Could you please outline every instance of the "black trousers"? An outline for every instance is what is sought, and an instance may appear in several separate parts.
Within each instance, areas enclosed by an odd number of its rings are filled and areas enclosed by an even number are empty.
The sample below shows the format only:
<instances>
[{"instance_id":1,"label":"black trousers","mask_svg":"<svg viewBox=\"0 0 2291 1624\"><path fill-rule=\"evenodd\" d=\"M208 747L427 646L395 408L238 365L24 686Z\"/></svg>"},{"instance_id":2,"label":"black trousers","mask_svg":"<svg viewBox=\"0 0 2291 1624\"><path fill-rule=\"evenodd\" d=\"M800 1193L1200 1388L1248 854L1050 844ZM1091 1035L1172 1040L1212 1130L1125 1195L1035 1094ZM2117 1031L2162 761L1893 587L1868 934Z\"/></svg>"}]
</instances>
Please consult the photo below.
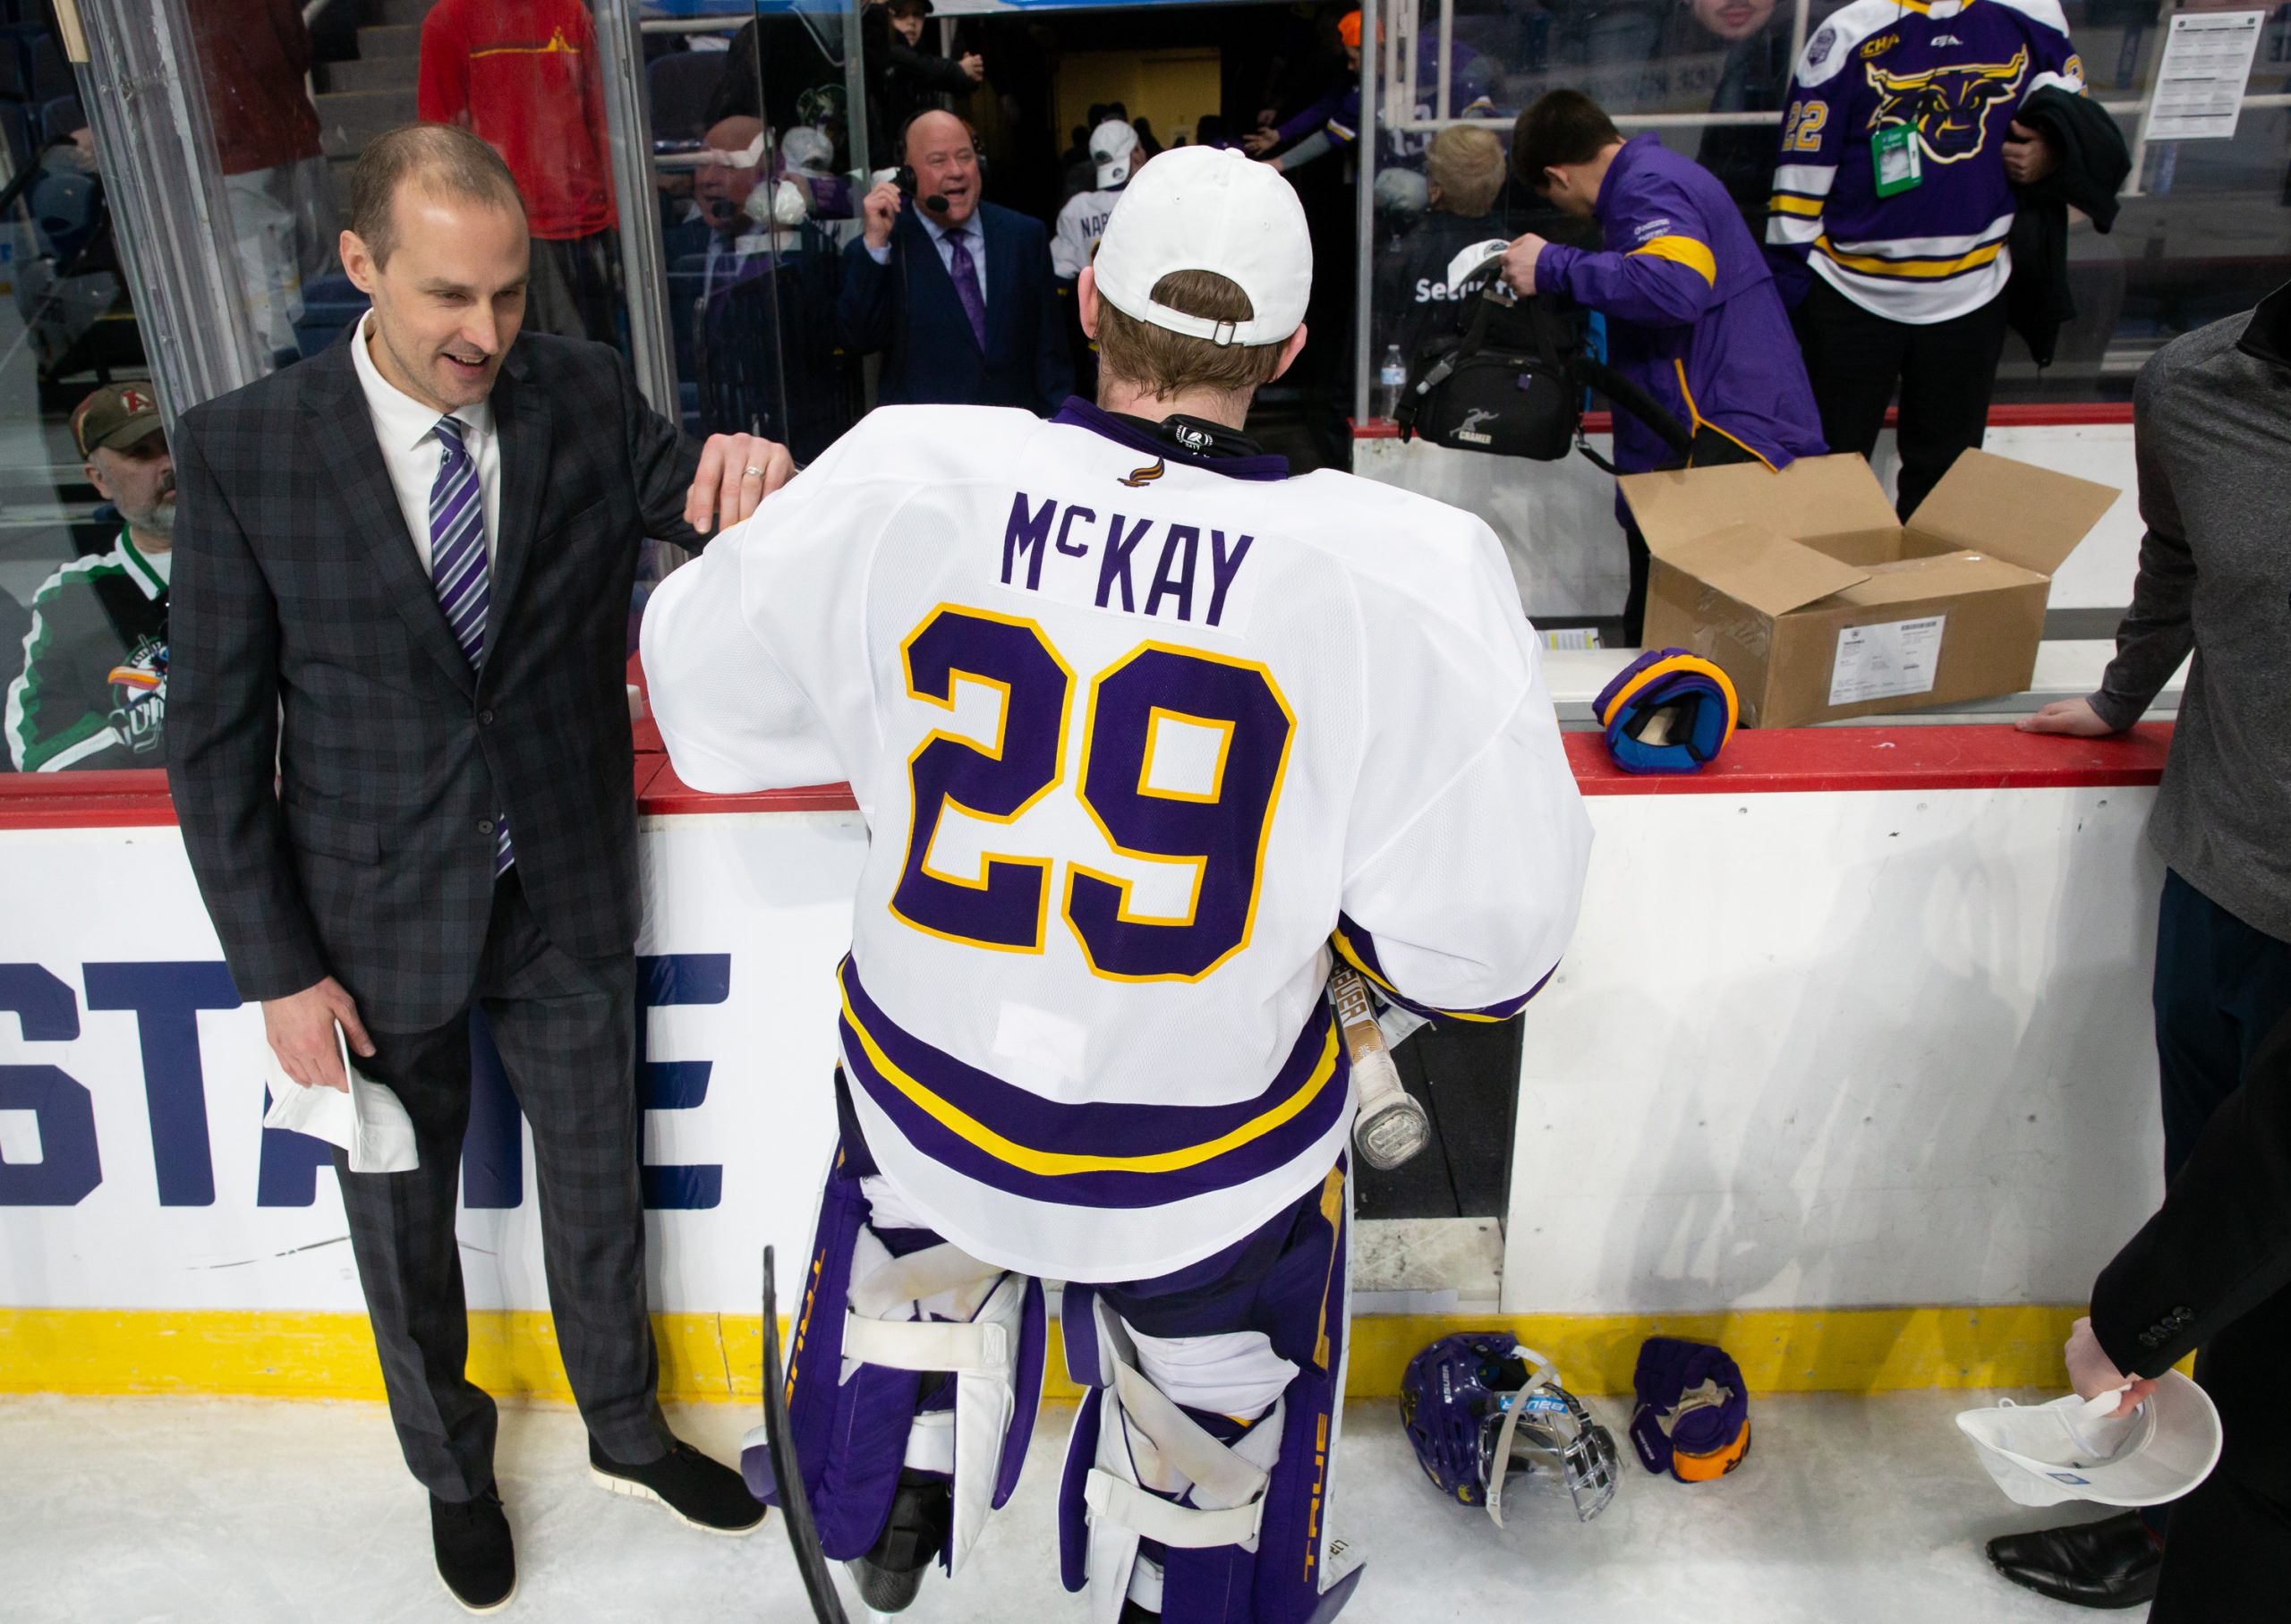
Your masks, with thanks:
<instances>
[{"instance_id":1,"label":"black trousers","mask_svg":"<svg viewBox=\"0 0 2291 1624\"><path fill-rule=\"evenodd\" d=\"M2277 1598L2291 1577L2291 1509L2278 1500L2282 1473L2273 1443L2252 1447L2257 1430L2274 1426L2273 1415L2238 1415L2248 1394L2262 1394L2259 1407L2272 1412L2273 1373L2291 1322L2291 1293L2277 1293L2223 1331L2200 1356L2196 1379L2214 1393L2230 1442L2212 1479L2193 1495L2142 1513L2151 1531L2168 1535L2166 1574L2179 1600L2168 1613L2160 1591L2153 1619L2229 1620L2262 1616L2280 1602L2252 1612L2237 1603L2261 1593L2235 1587L2264 1577ZM2160 901L2152 992L2168 1182L2178 1177L2210 1116L2238 1085L2258 1048L2291 1009L2291 944L2244 923L2175 872L2168 872ZM2219 1550L2270 1525L2274 1533L2242 1558L2222 1563Z\"/></svg>"},{"instance_id":2,"label":"black trousers","mask_svg":"<svg viewBox=\"0 0 2291 1624\"><path fill-rule=\"evenodd\" d=\"M1896 509L1906 519L1965 448L1981 446L2006 327L2005 294L1964 315L1927 326L1889 320L1863 310L1817 276L1793 318L1829 450L1869 455L1899 384L1897 443L1901 462Z\"/></svg>"},{"instance_id":3,"label":"black trousers","mask_svg":"<svg viewBox=\"0 0 2291 1624\"><path fill-rule=\"evenodd\" d=\"M532 239L525 327L529 329L626 347L618 311L623 301L617 230L609 228L578 239Z\"/></svg>"},{"instance_id":4,"label":"black trousers","mask_svg":"<svg viewBox=\"0 0 2291 1624\"><path fill-rule=\"evenodd\" d=\"M489 934L472 1003L482 1006L509 1082L532 1131L548 1288L557 1337L575 1399L591 1433L614 1460L637 1465L660 1458L671 1441L657 1402L658 1360L646 1305L644 1223L640 1194L640 1120L634 1072L635 965L633 954L593 962L575 959L555 948L533 920L514 868L497 882ZM409 1469L434 1495L457 1503L473 1498L493 1481L496 1405L467 1378L468 1321L455 1224L462 1149L471 1103L470 1016L467 1008L440 1026L422 1032L370 1032L378 1053L360 1068L397 1093L416 1128L421 1166L402 1174L352 1174L340 1150L335 1158L394 1422Z\"/></svg>"},{"instance_id":5,"label":"black trousers","mask_svg":"<svg viewBox=\"0 0 2291 1624\"><path fill-rule=\"evenodd\" d=\"M2167 1180L2176 1178L2214 1110L2237 1087L2255 1053L2278 1022L2291 1013L2291 943L2270 936L2235 916L2175 872L2168 872L2160 903L2152 997L2160 1078Z\"/></svg>"},{"instance_id":6,"label":"black trousers","mask_svg":"<svg viewBox=\"0 0 2291 1624\"><path fill-rule=\"evenodd\" d=\"M2291 1506L2221 1468L2176 1506L2148 1624L2236 1624L2282 1616L2291 1592ZM2233 1424L2223 1412L2222 1424Z\"/></svg>"}]
</instances>

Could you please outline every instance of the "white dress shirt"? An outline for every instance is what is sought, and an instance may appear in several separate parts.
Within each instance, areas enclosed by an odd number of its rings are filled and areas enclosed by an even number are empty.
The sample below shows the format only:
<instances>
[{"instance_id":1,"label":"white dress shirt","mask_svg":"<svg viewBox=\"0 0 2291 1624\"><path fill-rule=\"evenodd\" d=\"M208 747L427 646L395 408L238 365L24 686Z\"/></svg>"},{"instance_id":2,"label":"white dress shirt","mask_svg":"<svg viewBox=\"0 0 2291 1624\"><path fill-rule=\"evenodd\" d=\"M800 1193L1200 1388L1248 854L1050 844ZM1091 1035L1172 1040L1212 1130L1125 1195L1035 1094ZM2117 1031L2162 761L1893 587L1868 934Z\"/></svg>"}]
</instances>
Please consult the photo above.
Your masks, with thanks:
<instances>
[{"instance_id":1,"label":"white dress shirt","mask_svg":"<svg viewBox=\"0 0 2291 1624\"><path fill-rule=\"evenodd\" d=\"M350 340L355 368L380 449L423 574L431 573L430 497L442 459L442 446L434 429L444 413L409 396L383 378L370 351L372 314L369 311ZM498 438L494 430L490 403L481 402L450 413L464 425L464 443L474 460L480 485L488 569L493 569L498 554L500 479Z\"/></svg>"},{"instance_id":2,"label":"white dress shirt","mask_svg":"<svg viewBox=\"0 0 2291 1624\"><path fill-rule=\"evenodd\" d=\"M952 278L952 239L960 237L972 257L982 308L987 302L986 255L982 217L975 212L960 226L944 226L926 211L917 209L916 219L929 235L943 265ZM862 242L872 259L878 265L888 266L892 256L889 242L880 249Z\"/></svg>"}]
</instances>

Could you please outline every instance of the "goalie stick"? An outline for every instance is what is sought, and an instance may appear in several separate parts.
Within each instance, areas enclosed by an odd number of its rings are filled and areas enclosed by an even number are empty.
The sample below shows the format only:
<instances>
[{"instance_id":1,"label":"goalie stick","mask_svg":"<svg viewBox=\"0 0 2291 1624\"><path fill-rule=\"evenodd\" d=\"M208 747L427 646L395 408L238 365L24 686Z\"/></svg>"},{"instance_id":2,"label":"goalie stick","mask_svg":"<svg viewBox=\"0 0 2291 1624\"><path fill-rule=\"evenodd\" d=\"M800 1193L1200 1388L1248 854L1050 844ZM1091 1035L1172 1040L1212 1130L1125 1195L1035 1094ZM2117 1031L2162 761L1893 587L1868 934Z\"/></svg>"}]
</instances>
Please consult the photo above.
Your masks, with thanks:
<instances>
[{"instance_id":1,"label":"goalie stick","mask_svg":"<svg viewBox=\"0 0 2291 1624\"><path fill-rule=\"evenodd\" d=\"M764 1325L763 1351L764 1420L774 1478L789 1541L815 1619L822 1624L849 1624L833 1582L831 1567L822 1546L794 1448L779 1349L774 1249L767 1244L762 1255Z\"/></svg>"},{"instance_id":2,"label":"goalie stick","mask_svg":"<svg viewBox=\"0 0 2291 1624\"><path fill-rule=\"evenodd\" d=\"M1358 1089L1358 1107L1353 1130L1354 1144L1361 1155L1373 1168L1385 1171L1405 1163L1426 1148L1432 1128L1424 1106L1406 1092L1375 1015L1374 1006L1365 979L1350 965L1340 963L1333 969L1328 982Z\"/></svg>"}]
</instances>

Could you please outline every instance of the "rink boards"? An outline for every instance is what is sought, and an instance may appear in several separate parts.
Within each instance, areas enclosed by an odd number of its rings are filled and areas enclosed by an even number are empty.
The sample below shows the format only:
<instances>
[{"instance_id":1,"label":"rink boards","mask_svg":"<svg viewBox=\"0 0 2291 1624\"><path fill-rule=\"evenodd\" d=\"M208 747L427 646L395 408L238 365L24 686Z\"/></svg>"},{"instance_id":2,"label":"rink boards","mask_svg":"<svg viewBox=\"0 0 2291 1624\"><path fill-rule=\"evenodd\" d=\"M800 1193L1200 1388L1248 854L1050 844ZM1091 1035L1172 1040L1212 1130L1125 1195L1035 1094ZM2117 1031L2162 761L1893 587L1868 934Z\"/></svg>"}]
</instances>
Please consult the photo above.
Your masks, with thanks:
<instances>
[{"instance_id":1,"label":"rink boards","mask_svg":"<svg viewBox=\"0 0 2291 1624\"><path fill-rule=\"evenodd\" d=\"M1621 778L1583 735L1569 739L1598 834L1585 916L1567 963L1528 1013L1501 1291L1502 1314L1589 1391L1625 1387L1637 1339L1657 1327L1724 1337L1759 1386L1862 1388L2041 1380L2096 1270L2150 1209L2161 1185L2146 993L2160 869L2140 838L2168 732L2096 744L2032 740L1993 726L1743 734L1717 772L1682 782ZM128 775L89 775L61 798L13 784L0 810L0 1390L379 1392L336 1183L313 1142L264 1130L260 1010L237 1006L163 795ZM803 1247L830 1139L835 985L865 831L839 788L719 800L686 792L657 756L642 758L646 1183L667 1387L687 1397L753 1393L759 1347L758 1246ZM480 1376L500 1390L562 1392L547 1315L529 1151L506 1095L481 1099L464 1178L463 1254ZM1432 1334L1490 1315L1439 1312L1371 1317L1356 1338L1353 1391L1391 1392L1405 1357Z\"/></svg>"}]
</instances>

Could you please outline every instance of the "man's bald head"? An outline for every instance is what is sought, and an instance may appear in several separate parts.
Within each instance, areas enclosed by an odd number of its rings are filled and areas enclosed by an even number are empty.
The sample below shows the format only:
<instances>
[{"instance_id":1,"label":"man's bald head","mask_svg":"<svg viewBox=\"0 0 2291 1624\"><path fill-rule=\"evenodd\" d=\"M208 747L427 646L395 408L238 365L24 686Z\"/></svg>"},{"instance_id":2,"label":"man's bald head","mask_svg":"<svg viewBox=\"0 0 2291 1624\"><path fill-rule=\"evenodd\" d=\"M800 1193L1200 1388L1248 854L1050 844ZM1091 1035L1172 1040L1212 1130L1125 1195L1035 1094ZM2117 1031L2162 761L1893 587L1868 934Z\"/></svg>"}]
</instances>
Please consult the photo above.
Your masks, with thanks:
<instances>
[{"instance_id":1,"label":"man's bald head","mask_svg":"<svg viewBox=\"0 0 2291 1624\"><path fill-rule=\"evenodd\" d=\"M916 116L907 128L903 157L916 174L916 195L923 203L927 217L943 225L959 225L970 219L979 202L980 175L974 136L965 122L950 112L935 109ZM944 208L930 208L933 200L944 200Z\"/></svg>"},{"instance_id":2,"label":"man's bald head","mask_svg":"<svg viewBox=\"0 0 2291 1624\"><path fill-rule=\"evenodd\" d=\"M694 199L710 224L722 229L742 218L744 206L759 180L758 162L747 160L748 152L764 132L764 124L755 117L738 115L721 120L707 131L703 142L710 153L735 156L743 161L734 163L709 162L702 165L694 174Z\"/></svg>"}]
</instances>

